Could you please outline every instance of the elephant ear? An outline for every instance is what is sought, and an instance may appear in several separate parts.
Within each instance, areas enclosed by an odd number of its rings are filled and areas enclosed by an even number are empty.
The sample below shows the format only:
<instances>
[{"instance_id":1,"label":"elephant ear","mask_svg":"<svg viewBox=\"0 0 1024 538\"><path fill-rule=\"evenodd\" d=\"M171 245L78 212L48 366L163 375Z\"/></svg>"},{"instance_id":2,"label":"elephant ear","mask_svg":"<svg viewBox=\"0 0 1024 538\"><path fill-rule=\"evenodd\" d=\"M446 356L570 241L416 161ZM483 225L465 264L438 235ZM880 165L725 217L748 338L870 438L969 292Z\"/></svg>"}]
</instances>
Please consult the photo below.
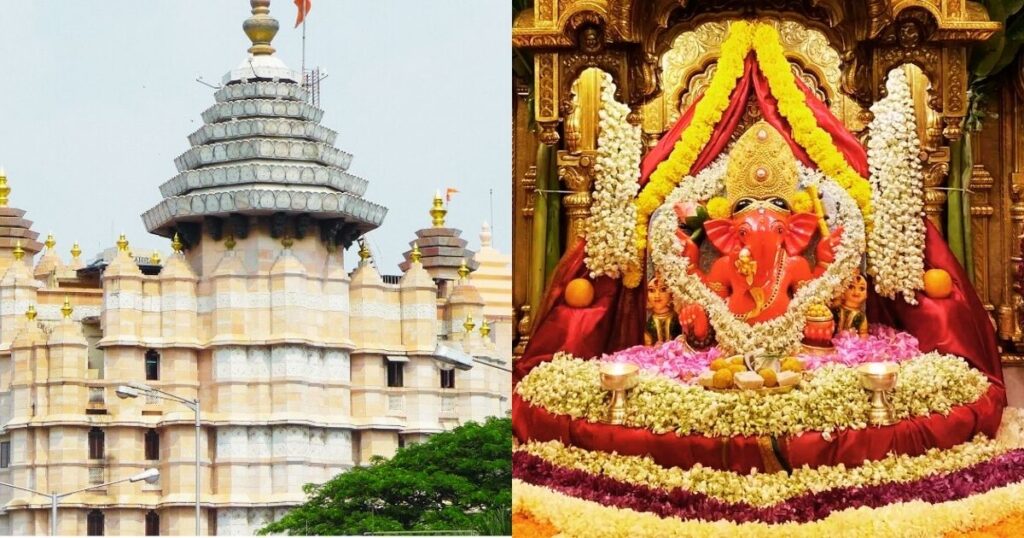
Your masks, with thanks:
<instances>
[{"instance_id":1,"label":"elephant ear","mask_svg":"<svg viewBox=\"0 0 1024 538\"><path fill-rule=\"evenodd\" d=\"M788 229L784 238L784 242L787 253L792 256L798 255L806 249L818 226L818 216L812 213L806 212L801 213L797 213L789 217L787 224Z\"/></svg>"},{"instance_id":2,"label":"elephant ear","mask_svg":"<svg viewBox=\"0 0 1024 538\"><path fill-rule=\"evenodd\" d=\"M735 230L733 222L727 219L712 219L704 222L704 229L710 242L723 254L727 254L739 247L738 235Z\"/></svg>"}]
</instances>

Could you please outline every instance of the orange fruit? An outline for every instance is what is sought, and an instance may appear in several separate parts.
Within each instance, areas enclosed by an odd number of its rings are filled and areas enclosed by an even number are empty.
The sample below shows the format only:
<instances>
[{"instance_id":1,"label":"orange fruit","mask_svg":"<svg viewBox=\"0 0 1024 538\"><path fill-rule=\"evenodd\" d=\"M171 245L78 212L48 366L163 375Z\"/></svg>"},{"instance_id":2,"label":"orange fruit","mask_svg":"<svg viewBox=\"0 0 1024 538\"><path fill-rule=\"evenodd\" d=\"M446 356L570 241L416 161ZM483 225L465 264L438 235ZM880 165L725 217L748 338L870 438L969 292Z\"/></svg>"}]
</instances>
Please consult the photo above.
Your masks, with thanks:
<instances>
[{"instance_id":1,"label":"orange fruit","mask_svg":"<svg viewBox=\"0 0 1024 538\"><path fill-rule=\"evenodd\" d=\"M577 278L569 282L565 289L564 296L566 303L573 308L584 308L588 307L592 304L594 297L594 288L591 282L584 278Z\"/></svg>"},{"instance_id":2,"label":"orange fruit","mask_svg":"<svg viewBox=\"0 0 1024 538\"><path fill-rule=\"evenodd\" d=\"M953 285L950 274L946 270L940 269L930 269L923 275L924 289L925 293L931 298L936 299L942 299L947 297L952 293Z\"/></svg>"},{"instance_id":3,"label":"orange fruit","mask_svg":"<svg viewBox=\"0 0 1024 538\"><path fill-rule=\"evenodd\" d=\"M757 372L764 380L764 387L774 387L778 384L776 372L770 368L763 368Z\"/></svg>"},{"instance_id":4,"label":"orange fruit","mask_svg":"<svg viewBox=\"0 0 1024 538\"><path fill-rule=\"evenodd\" d=\"M740 364L730 364L727 368L731 370L733 373L737 373L741 372L746 371L746 367L744 365Z\"/></svg>"},{"instance_id":5,"label":"orange fruit","mask_svg":"<svg viewBox=\"0 0 1024 538\"><path fill-rule=\"evenodd\" d=\"M713 360L710 364L710 370L715 371L728 367L728 363L725 359L720 358Z\"/></svg>"}]
</instances>

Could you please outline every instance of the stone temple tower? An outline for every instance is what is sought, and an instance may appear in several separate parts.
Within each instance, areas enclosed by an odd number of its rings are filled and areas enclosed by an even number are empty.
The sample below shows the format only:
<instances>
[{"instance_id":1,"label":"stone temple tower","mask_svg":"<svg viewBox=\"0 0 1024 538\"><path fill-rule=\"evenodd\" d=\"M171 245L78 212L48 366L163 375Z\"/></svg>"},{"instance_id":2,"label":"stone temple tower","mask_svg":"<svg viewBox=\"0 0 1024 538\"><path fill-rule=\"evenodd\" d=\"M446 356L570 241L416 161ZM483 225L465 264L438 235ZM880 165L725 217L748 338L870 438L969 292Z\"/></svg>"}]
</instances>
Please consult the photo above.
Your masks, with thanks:
<instances>
[{"instance_id":1,"label":"stone temple tower","mask_svg":"<svg viewBox=\"0 0 1024 538\"><path fill-rule=\"evenodd\" d=\"M240 65L226 74L200 129L188 136L191 147L175 161L179 173L161 185L162 200L142 215L148 231L172 239L170 256L133 257L128 239L122 236L113 251L85 265L75 243L70 262L62 262L52 235L41 244L21 210L4 207L9 189L0 181L0 253L0 481L40 491L62 493L98 485L62 500L55 534L192 535L198 520L201 534L249 535L305 500L304 484L317 483L463 422L508 413L511 375L499 314L508 308L500 290L508 281L501 258L474 257L456 231L444 228L437 202L430 215L441 223L419 234L398 275L381 275L364 247L357 262L345 268L343 249L381 224L387 209L362 198L367 182L346 172L352 157L333 146L336 133L320 125L322 111L308 103L301 76L274 56L271 41L279 25L269 14L269 0L251 0L252 15L243 26L253 45ZM0 534L50 534L48 497L0 487ZM149 467L161 471L156 483L107 483L130 477ZM198 436L191 404L197 399L201 417ZM197 454L200 517L195 517ZM161 399L154 389L191 403ZM479 281L469 273L480 264Z\"/></svg>"}]
</instances>

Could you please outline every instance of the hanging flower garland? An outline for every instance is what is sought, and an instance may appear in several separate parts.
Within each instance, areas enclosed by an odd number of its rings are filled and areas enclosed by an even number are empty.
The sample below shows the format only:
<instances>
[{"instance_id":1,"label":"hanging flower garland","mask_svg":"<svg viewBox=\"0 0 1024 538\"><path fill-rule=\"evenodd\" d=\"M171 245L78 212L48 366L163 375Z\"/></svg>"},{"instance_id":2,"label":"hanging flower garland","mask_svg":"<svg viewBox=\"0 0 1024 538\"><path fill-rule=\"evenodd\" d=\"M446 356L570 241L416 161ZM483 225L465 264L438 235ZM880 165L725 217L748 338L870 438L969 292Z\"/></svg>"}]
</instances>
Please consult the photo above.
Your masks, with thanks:
<instances>
[{"instance_id":1,"label":"hanging flower garland","mask_svg":"<svg viewBox=\"0 0 1024 538\"><path fill-rule=\"evenodd\" d=\"M697 274L690 270L688 258L679 255L681 248L675 235L677 224L672 211L660 211L652 227L652 258L655 266L676 298L701 305L706 309L710 322L715 329L719 346L729 352L747 355L784 354L795 352L800 345L807 308L815 304L829 303L857 267L864 249L864 221L854 202L845 191L830 181L822 181L820 173L797 163L806 184L815 184L825 197L835 201L837 211L832 221L844 227L840 242L836 249L835 258L823 274L799 289L783 314L768 321L751 324L737 318L729 309L726 301L702 282ZM669 207L679 201L700 199L708 193L707 181L683 181L664 204ZM721 182L723 174L717 178L710 178Z\"/></svg>"},{"instance_id":2,"label":"hanging flower garland","mask_svg":"<svg viewBox=\"0 0 1024 538\"><path fill-rule=\"evenodd\" d=\"M871 189L869 183L854 170L833 143L830 134L819 126L811 110L806 104L806 96L798 87L789 62L785 56L777 30L773 26L761 24L754 28L752 46L756 53L759 66L768 81L771 93L778 101L779 111L791 127L793 139L806 151L813 162L829 177L843 187L856 202L862 213L867 224L871 227Z\"/></svg>"},{"instance_id":3,"label":"hanging flower garland","mask_svg":"<svg viewBox=\"0 0 1024 538\"><path fill-rule=\"evenodd\" d=\"M643 272L641 266L647 243L648 223L652 214L662 203L664 199L689 171L700 152L709 141L715 127L728 107L731 94L743 72L745 58L750 49L753 25L743 20L732 23L722 47L716 71L707 90L696 106L692 120L675 145L668 158L659 164L651 175L648 182L634 201L636 216L634 235L635 247L631 254L631 261L625 275L624 284L632 289L638 286Z\"/></svg>"},{"instance_id":4,"label":"hanging flower garland","mask_svg":"<svg viewBox=\"0 0 1024 538\"><path fill-rule=\"evenodd\" d=\"M903 69L894 69L889 74L886 84L887 96L870 106L874 117L869 126L868 158L871 174L871 185L877 218L875 228L869 233L867 245L870 262L869 272L874 278L875 291L891 299L900 294L908 304L917 304L914 291L923 288L925 227L922 219L923 203L923 179L918 155L920 150L915 117L909 84Z\"/></svg>"},{"instance_id":5,"label":"hanging flower garland","mask_svg":"<svg viewBox=\"0 0 1024 538\"><path fill-rule=\"evenodd\" d=\"M586 264L592 277L604 275L617 279L631 258L631 253L635 251L633 229L636 218L636 209L631 203L639 188L636 178L641 152L641 128L626 121L631 109L615 99L616 84L610 74L602 72L601 103L593 198L591 214L586 223Z\"/></svg>"}]
</instances>

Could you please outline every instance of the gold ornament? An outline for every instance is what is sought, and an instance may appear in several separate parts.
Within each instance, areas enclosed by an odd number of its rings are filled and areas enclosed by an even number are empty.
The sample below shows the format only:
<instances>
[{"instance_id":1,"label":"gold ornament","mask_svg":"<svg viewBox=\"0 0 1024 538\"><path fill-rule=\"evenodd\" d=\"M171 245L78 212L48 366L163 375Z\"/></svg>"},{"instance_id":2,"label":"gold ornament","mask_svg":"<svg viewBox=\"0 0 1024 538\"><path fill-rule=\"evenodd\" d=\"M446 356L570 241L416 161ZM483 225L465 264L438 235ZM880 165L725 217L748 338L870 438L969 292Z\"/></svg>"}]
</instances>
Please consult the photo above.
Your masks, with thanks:
<instances>
[{"instance_id":1,"label":"gold ornament","mask_svg":"<svg viewBox=\"0 0 1024 538\"><path fill-rule=\"evenodd\" d=\"M471 314L467 314L467 316L463 324L464 329L467 334L471 332L475 326L473 318Z\"/></svg>"},{"instance_id":2,"label":"gold ornament","mask_svg":"<svg viewBox=\"0 0 1024 538\"><path fill-rule=\"evenodd\" d=\"M119 252L128 252L129 243L127 239L125 234L121 234L118 239L116 243Z\"/></svg>"},{"instance_id":3,"label":"gold ornament","mask_svg":"<svg viewBox=\"0 0 1024 538\"><path fill-rule=\"evenodd\" d=\"M176 253L180 253L183 251L184 245L180 239L179 233L175 232L171 244L172 250Z\"/></svg>"},{"instance_id":4,"label":"gold ornament","mask_svg":"<svg viewBox=\"0 0 1024 538\"><path fill-rule=\"evenodd\" d=\"M230 235L225 239L224 246L225 246L227 250L232 250L236 247L236 242L233 236L234 235Z\"/></svg>"},{"instance_id":5,"label":"gold ornament","mask_svg":"<svg viewBox=\"0 0 1024 538\"><path fill-rule=\"evenodd\" d=\"M282 246L286 249L291 249L294 243L293 237L287 235L282 238L281 242ZM234 242L233 237L231 240L233 244Z\"/></svg>"},{"instance_id":6,"label":"gold ornament","mask_svg":"<svg viewBox=\"0 0 1024 538\"><path fill-rule=\"evenodd\" d=\"M418 246L418 242L414 242L412 250L410 257L412 263L421 263L421 258L422 256Z\"/></svg>"},{"instance_id":7,"label":"gold ornament","mask_svg":"<svg viewBox=\"0 0 1024 538\"><path fill-rule=\"evenodd\" d=\"M372 256L367 246L365 241L360 241L360 248L358 253L360 260L364 262L368 260Z\"/></svg>"},{"instance_id":8,"label":"gold ornament","mask_svg":"<svg viewBox=\"0 0 1024 538\"><path fill-rule=\"evenodd\" d=\"M78 259L82 252L82 251L78 242L74 242L74 243L70 251L71 255L72 255L73 259Z\"/></svg>"},{"instance_id":9,"label":"gold ornament","mask_svg":"<svg viewBox=\"0 0 1024 538\"><path fill-rule=\"evenodd\" d=\"M272 55L276 50L270 45L279 28L279 24L277 20L269 16L269 0L250 0L252 16L245 20L243 24L243 29L253 45L247 51L254 55Z\"/></svg>"},{"instance_id":10,"label":"gold ornament","mask_svg":"<svg viewBox=\"0 0 1024 538\"><path fill-rule=\"evenodd\" d=\"M465 258L463 258L460 265L458 269L459 280L462 281L466 280L470 273L471 272L467 265Z\"/></svg>"},{"instance_id":11,"label":"gold ornament","mask_svg":"<svg viewBox=\"0 0 1024 538\"><path fill-rule=\"evenodd\" d=\"M69 296L66 295L64 302L60 310L62 314L64 319L71 319L73 311L73 307L71 305Z\"/></svg>"},{"instance_id":12,"label":"gold ornament","mask_svg":"<svg viewBox=\"0 0 1024 538\"><path fill-rule=\"evenodd\" d=\"M485 317L479 329L482 337L486 339L488 338L491 331L491 329Z\"/></svg>"},{"instance_id":13,"label":"gold ornament","mask_svg":"<svg viewBox=\"0 0 1024 538\"><path fill-rule=\"evenodd\" d=\"M787 201L796 192L799 178L795 157L786 141L776 129L764 121L759 121L750 127L739 139L731 150L725 179L726 196L731 208L741 199L764 200L777 197ZM770 205L765 207L780 210L777 206ZM762 205L752 204L747 209Z\"/></svg>"},{"instance_id":14,"label":"gold ornament","mask_svg":"<svg viewBox=\"0 0 1024 538\"><path fill-rule=\"evenodd\" d=\"M16 261L21 261L24 257L25 252L22 246L21 241L18 240L13 251L13 255Z\"/></svg>"},{"instance_id":15,"label":"gold ornament","mask_svg":"<svg viewBox=\"0 0 1024 538\"><path fill-rule=\"evenodd\" d=\"M151 255L150 258L150 262L154 265L160 265L161 261L161 257L158 251L154 250Z\"/></svg>"},{"instance_id":16,"label":"gold ornament","mask_svg":"<svg viewBox=\"0 0 1024 538\"><path fill-rule=\"evenodd\" d=\"M25 313L26 318L30 321L34 321L37 316L37 311L34 305L29 305Z\"/></svg>"},{"instance_id":17,"label":"gold ornament","mask_svg":"<svg viewBox=\"0 0 1024 538\"><path fill-rule=\"evenodd\" d=\"M51 233L53 232L49 233L44 243L44 244L48 250L52 250L55 247L56 243L53 233Z\"/></svg>"},{"instance_id":18,"label":"gold ornament","mask_svg":"<svg viewBox=\"0 0 1024 538\"><path fill-rule=\"evenodd\" d=\"M436 192L433 200L433 204L429 214L431 215L433 227L437 228L441 228L445 226L445 217L447 213L447 210L444 206L444 202L441 196L440 192Z\"/></svg>"},{"instance_id":19,"label":"gold ornament","mask_svg":"<svg viewBox=\"0 0 1024 538\"><path fill-rule=\"evenodd\" d=\"M12 189L8 186L6 173L1 166L0 169L0 207L8 207L9 195Z\"/></svg>"}]
</instances>

